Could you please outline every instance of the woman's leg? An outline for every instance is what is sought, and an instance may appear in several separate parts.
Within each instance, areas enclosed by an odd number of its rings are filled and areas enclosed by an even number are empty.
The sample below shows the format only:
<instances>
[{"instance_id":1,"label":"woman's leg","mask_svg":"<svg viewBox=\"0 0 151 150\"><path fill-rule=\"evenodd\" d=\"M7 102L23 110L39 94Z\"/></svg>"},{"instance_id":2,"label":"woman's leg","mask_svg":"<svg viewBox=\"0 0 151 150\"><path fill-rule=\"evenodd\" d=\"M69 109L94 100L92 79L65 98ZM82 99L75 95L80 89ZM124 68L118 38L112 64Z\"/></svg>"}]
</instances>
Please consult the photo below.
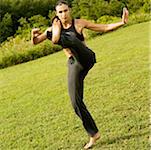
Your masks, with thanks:
<instances>
[{"instance_id":1,"label":"woman's leg","mask_svg":"<svg viewBox=\"0 0 151 150\"><path fill-rule=\"evenodd\" d=\"M68 64L69 71L68 74L68 88L71 101L71 102L76 114L79 116L82 121L84 127L87 132L90 136L94 136L98 131L98 130L94 121L92 117L86 107L83 101L83 82L85 77L88 72L88 70L84 70L80 63L74 58L76 57L73 57L69 59Z\"/></svg>"}]
</instances>

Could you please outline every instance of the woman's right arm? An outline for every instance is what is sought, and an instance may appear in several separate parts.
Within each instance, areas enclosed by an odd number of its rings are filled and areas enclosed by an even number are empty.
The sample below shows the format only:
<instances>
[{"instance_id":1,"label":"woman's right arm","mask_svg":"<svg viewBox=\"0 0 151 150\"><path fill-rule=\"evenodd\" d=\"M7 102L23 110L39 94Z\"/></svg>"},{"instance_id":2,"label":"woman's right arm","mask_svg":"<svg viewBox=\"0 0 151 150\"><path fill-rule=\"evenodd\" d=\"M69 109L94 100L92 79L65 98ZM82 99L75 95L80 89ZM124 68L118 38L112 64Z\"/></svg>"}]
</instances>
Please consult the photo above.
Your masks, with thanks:
<instances>
[{"instance_id":1,"label":"woman's right arm","mask_svg":"<svg viewBox=\"0 0 151 150\"><path fill-rule=\"evenodd\" d=\"M46 29L44 33L41 33L39 28L36 28L32 29L31 34L31 43L35 45L42 42L43 41L47 39L47 31L50 31L51 33L52 29L50 26L47 30Z\"/></svg>"},{"instance_id":2,"label":"woman's right arm","mask_svg":"<svg viewBox=\"0 0 151 150\"><path fill-rule=\"evenodd\" d=\"M52 43L57 44L60 38L61 30L61 23L59 19L57 18L56 17L53 21L52 28Z\"/></svg>"}]
</instances>

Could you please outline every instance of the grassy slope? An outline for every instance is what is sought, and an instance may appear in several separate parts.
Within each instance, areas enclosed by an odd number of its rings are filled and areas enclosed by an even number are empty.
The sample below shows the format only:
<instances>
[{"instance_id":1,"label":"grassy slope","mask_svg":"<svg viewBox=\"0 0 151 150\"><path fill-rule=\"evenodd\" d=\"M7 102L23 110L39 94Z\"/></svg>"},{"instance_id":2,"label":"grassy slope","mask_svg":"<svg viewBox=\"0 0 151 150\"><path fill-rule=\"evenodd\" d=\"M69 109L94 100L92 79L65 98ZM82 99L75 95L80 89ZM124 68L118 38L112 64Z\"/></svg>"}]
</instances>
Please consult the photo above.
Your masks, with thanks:
<instances>
[{"instance_id":1,"label":"grassy slope","mask_svg":"<svg viewBox=\"0 0 151 150\"><path fill-rule=\"evenodd\" d=\"M143 23L120 29L115 32L102 36L96 38L88 42L88 46L96 52L98 62L90 72L85 81L85 102L96 121L102 135L100 142L98 142L94 148L94 150L107 150L111 149L116 150L133 150L137 149L144 150L149 149L148 141L149 133L149 97L148 93L149 87L149 56L148 27L149 23ZM0 147L5 150L10 149L17 149L24 150L36 149L40 150L44 149L55 150L80 150L82 146L87 140L87 135L84 130L79 119L75 115L71 106L67 91L67 75L66 59L64 56L63 52L60 52L34 61L0 70Z\"/></svg>"}]
</instances>

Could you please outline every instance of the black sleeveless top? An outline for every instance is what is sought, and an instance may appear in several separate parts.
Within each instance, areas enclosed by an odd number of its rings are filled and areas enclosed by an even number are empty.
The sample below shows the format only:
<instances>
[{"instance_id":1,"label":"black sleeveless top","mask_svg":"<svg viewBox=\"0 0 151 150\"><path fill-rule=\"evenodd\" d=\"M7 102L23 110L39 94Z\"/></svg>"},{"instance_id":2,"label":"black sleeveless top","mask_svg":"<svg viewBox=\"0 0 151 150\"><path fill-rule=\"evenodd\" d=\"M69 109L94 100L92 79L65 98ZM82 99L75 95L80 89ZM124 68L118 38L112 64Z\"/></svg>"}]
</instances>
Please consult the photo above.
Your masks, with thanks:
<instances>
[{"instance_id":1,"label":"black sleeveless top","mask_svg":"<svg viewBox=\"0 0 151 150\"><path fill-rule=\"evenodd\" d=\"M72 19L72 24L68 29L64 29L61 23L61 31L62 33L69 32L74 32L76 36L80 41L84 41L84 37L82 33L81 34L77 32L76 28L75 27L75 21L76 20Z\"/></svg>"},{"instance_id":2,"label":"black sleeveless top","mask_svg":"<svg viewBox=\"0 0 151 150\"><path fill-rule=\"evenodd\" d=\"M64 29L62 23L61 26L61 32L62 34L68 32L74 32L76 36L80 41L84 41L84 37L83 34L78 33L75 27L75 21L76 20L72 19L72 24L68 29ZM50 41L52 38L52 31L50 32L51 31L47 31L47 37ZM58 44L60 44L59 42Z\"/></svg>"},{"instance_id":3,"label":"black sleeveless top","mask_svg":"<svg viewBox=\"0 0 151 150\"><path fill-rule=\"evenodd\" d=\"M61 33L60 38L58 44L62 46L64 48L69 48L76 58L81 64L81 65L85 67L89 67L92 64L96 63L95 53L90 49L83 44L82 41L84 41L84 37L83 34L80 34L76 31L74 23L74 20L72 20L72 24L68 29L64 29L62 25L61 26ZM48 31L47 32L47 38L51 40L52 38L52 32Z\"/></svg>"}]
</instances>

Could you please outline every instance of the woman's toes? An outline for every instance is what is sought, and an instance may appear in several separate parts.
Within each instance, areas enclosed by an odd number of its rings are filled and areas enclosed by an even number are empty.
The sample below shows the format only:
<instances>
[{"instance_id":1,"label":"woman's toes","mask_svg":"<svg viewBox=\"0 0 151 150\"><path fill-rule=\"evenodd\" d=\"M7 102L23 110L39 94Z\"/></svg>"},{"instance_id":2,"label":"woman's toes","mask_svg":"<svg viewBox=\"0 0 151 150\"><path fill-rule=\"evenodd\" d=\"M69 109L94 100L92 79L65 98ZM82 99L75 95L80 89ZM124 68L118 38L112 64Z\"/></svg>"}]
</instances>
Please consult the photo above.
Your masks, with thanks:
<instances>
[{"instance_id":1,"label":"woman's toes","mask_svg":"<svg viewBox=\"0 0 151 150\"><path fill-rule=\"evenodd\" d=\"M100 133L96 133L93 137L90 137L90 139L89 143L87 143L84 147L85 150L92 148L92 147L100 137Z\"/></svg>"},{"instance_id":2,"label":"woman's toes","mask_svg":"<svg viewBox=\"0 0 151 150\"><path fill-rule=\"evenodd\" d=\"M92 148L92 146L93 144L89 142L90 143L87 143L84 147L85 150Z\"/></svg>"}]
</instances>

